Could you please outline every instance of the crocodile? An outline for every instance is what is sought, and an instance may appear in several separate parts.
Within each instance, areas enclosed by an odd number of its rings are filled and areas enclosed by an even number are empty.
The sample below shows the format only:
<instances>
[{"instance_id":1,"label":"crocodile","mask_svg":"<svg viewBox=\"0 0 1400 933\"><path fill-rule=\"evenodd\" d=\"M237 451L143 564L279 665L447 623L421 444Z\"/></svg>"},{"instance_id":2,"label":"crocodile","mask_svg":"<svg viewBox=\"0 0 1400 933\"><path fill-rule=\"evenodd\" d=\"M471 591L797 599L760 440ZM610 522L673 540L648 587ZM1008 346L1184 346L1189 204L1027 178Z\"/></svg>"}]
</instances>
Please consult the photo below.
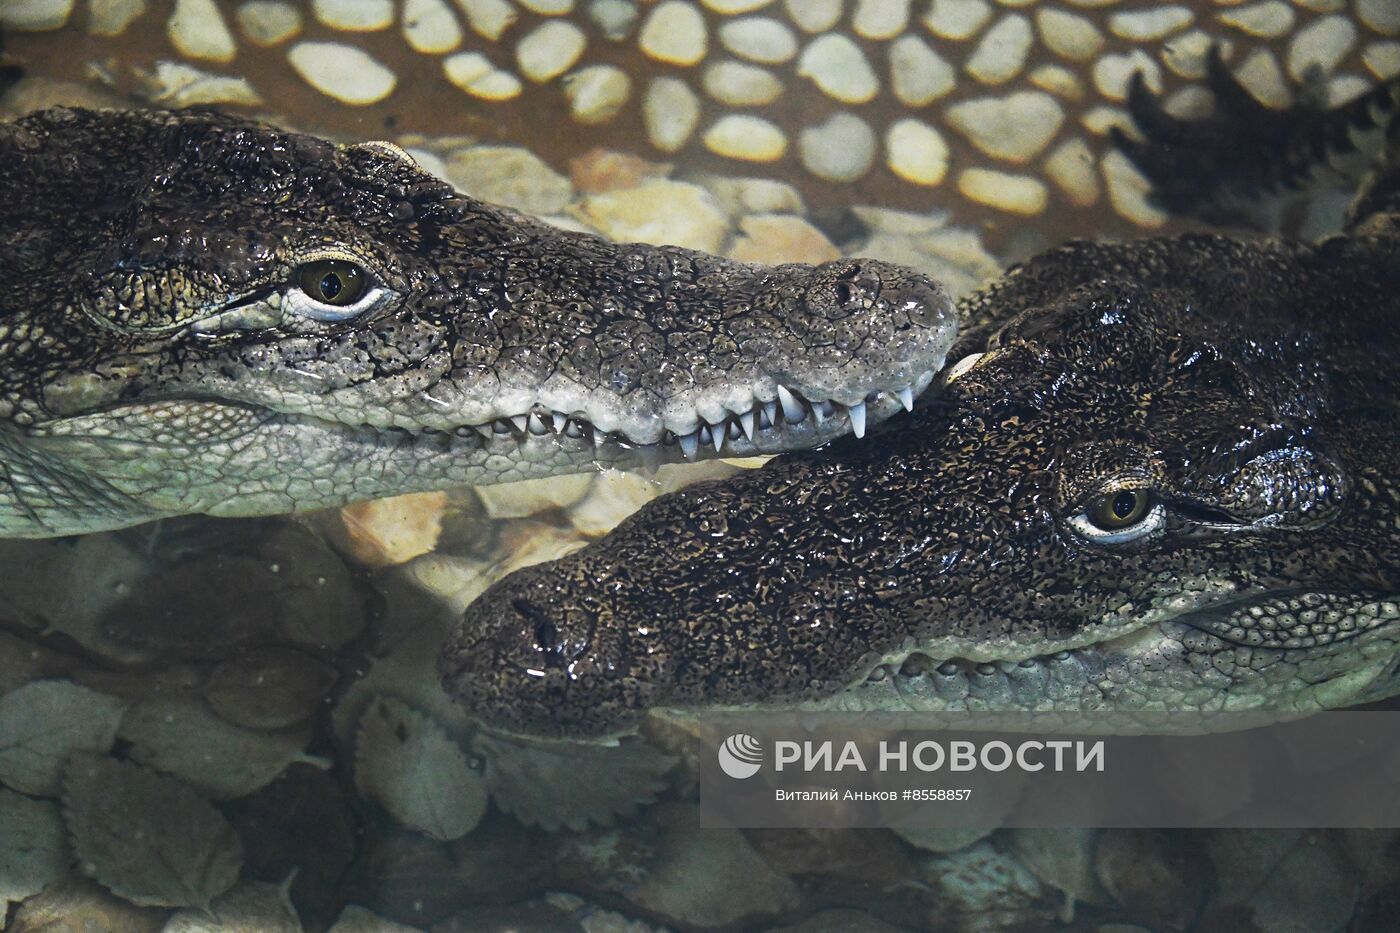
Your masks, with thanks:
<instances>
[{"instance_id":1,"label":"crocodile","mask_svg":"<svg viewBox=\"0 0 1400 933\"><path fill-rule=\"evenodd\" d=\"M675 247L623 244L567 230L461 195L391 143L339 144L212 112L51 109L0 127L0 450L0 537L42 537L109 529L192 512L236 517L307 509L408 492L722 455L740 457L819 445L909 408L943 364L958 322L942 285L913 270L868 259L762 267Z\"/></svg>"},{"instance_id":2,"label":"crocodile","mask_svg":"<svg viewBox=\"0 0 1400 933\"><path fill-rule=\"evenodd\" d=\"M1129 103L1143 137L1119 142L1179 211L1226 191L1343 172L1359 152L1378 159L1339 233L1316 242L1203 232L1117 243L1074 241L1033 257L959 305L964 327L947 368L910 413L887 421L873 441L785 455L750 473L688 488L652 501L605 538L553 562L515 571L470 605L439 662L445 688L491 728L546 737L604 738L633 730L650 711L775 708L932 711L1253 710L1286 716L1375 700L1400 692L1400 119L1400 78L1332 112L1267 110L1230 82L1215 59L1217 111L1194 119L1170 117L1137 79ZM1270 145L1274 159L1234 155L1240 138Z\"/></svg>"}]
</instances>

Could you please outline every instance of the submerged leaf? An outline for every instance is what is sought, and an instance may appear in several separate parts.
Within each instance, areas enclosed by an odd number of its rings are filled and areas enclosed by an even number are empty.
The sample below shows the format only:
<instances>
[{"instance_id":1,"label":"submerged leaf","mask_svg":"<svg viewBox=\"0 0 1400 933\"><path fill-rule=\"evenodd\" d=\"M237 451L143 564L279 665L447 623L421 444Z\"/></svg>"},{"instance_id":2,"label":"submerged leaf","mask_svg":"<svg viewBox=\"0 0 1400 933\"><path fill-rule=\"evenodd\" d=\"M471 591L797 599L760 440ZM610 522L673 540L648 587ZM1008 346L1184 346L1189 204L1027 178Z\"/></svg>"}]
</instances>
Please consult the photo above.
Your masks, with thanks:
<instances>
[{"instance_id":1,"label":"submerged leaf","mask_svg":"<svg viewBox=\"0 0 1400 933\"><path fill-rule=\"evenodd\" d=\"M117 894L140 906L208 907L214 899L234 885L243 864L242 846L232 827L214 807L181 781L151 772L138 765L91 755L77 755L69 761L65 772L63 805L65 818L81 870Z\"/></svg>"},{"instance_id":2,"label":"submerged leaf","mask_svg":"<svg viewBox=\"0 0 1400 933\"><path fill-rule=\"evenodd\" d=\"M469 768L461 748L432 720L398 700L381 696L369 705L361 719L356 741L355 780L362 794L380 803L401 824L443 841L459 838L472 830L485 812L487 797L482 777Z\"/></svg>"},{"instance_id":3,"label":"submerged leaf","mask_svg":"<svg viewBox=\"0 0 1400 933\"><path fill-rule=\"evenodd\" d=\"M0 909L8 901L17 901L37 893L67 873L69 861L59 809L55 803L33 800L8 790L0 789L0 874Z\"/></svg>"},{"instance_id":4,"label":"submerged leaf","mask_svg":"<svg viewBox=\"0 0 1400 933\"><path fill-rule=\"evenodd\" d=\"M78 752L105 753L112 745L126 704L115 698L62 680L32 682L0 698L0 783L25 793L42 796L55 796L59 793L64 763L71 754Z\"/></svg>"},{"instance_id":5,"label":"submerged leaf","mask_svg":"<svg viewBox=\"0 0 1400 933\"><path fill-rule=\"evenodd\" d=\"M247 795L267 785L293 762L307 759L302 753L305 742L302 736L256 732L225 722L208 710L196 699L157 699L134 705L123 718L118 735L132 744L130 756L138 762L177 777L218 798L232 798Z\"/></svg>"},{"instance_id":6,"label":"submerged leaf","mask_svg":"<svg viewBox=\"0 0 1400 933\"><path fill-rule=\"evenodd\" d=\"M610 823L613 819L654 800L665 784L665 776L676 763L676 758L641 740L624 741L616 746L561 740L530 739L482 732L473 741L472 750L486 760L485 779L498 806L524 823L553 831L562 826L577 830Z\"/></svg>"}]
</instances>

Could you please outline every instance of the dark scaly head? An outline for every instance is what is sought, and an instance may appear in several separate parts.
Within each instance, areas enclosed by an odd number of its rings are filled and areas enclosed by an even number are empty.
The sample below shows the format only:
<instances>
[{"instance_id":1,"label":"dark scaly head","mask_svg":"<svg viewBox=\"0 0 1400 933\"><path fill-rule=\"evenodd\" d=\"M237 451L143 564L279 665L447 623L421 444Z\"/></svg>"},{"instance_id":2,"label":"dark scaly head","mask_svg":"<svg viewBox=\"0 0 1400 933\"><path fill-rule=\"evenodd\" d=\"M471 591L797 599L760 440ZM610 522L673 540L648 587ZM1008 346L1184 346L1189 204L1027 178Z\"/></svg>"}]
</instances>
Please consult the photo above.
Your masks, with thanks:
<instances>
[{"instance_id":1,"label":"dark scaly head","mask_svg":"<svg viewBox=\"0 0 1400 933\"><path fill-rule=\"evenodd\" d=\"M957 320L940 286L913 271L871 261L760 267L681 249L625 244L564 231L459 195L388 143L344 146L218 115L53 110L0 127L0 270L8 284L0 306L0 458L11 474L0 492L0 534L38 535L101 528L190 511L255 514L470 482L496 482L617 464L705 456L705 449L736 457L813 446L896 412L931 381L953 339Z\"/></svg>"},{"instance_id":2,"label":"dark scaly head","mask_svg":"<svg viewBox=\"0 0 1400 933\"><path fill-rule=\"evenodd\" d=\"M1122 272L1057 292L1055 262L1033 265L985 300L991 306L1030 305L991 335L960 344L964 354L909 417L899 416L865 446L839 441L823 455L793 454L731 481L695 486L645 506L606 539L557 561L519 571L486 592L469 610L441 663L445 686L490 725L534 734L599 735L629 730L649 709L794 705L860 709L1309 709L1341 705L1395 692L1400 579L1400 451L1394 402L1395 298L1384 283L1337 254L1318 261L1339 271L1313 289L1293 290L1292 256L1244 264L1245 247L1205 251L1217 280L1181 274L1160 242L1139 253L1080 245L1061 252L1059 266ZM1259 300L1254 290L1277 286L1281 301ZM1153 274L1180 286L1142 287Z\"/></svg>"}]
</instances>

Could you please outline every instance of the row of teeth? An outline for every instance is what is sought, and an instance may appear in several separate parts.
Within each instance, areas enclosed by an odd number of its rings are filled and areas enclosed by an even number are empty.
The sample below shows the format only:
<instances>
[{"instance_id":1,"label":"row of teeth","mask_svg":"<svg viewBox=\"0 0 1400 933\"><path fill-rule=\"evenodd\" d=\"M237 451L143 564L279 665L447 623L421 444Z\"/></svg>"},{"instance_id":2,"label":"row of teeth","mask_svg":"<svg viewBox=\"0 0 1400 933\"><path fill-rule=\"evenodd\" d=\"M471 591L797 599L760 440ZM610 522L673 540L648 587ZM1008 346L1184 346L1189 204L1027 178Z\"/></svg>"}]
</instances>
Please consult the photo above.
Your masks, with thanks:
<instances>
[{"instance_id":1,"label":"row of teeth","mask_svg":"<svg viewBox=\"0 0 1400 933\"><path fill-rule=\"evenodd\" d=\"M867 680L873 683L885 681L897 675L901 677L916 677L934 672L945 677L982 675L987 676L999 673L1012 673L1016 668L1028 669L1051 663L1070 660L1072 651L1064 650L1047 655L1017 660L998 660L990 662L976 662L961 658L956 658L940 661L918 653L911 654L898 664L889 663L879 665L868 675Z\"/></svg>"},{"instance_id":2,"label":"row of teeth","mask_svg":"<svg viewBox=\"0 0 1400 933\"><path fill-rule=\"evenodd\" d=\"M695 460L702 446L713 446L716 453L720 453L726 441L745 437L752 443L756 434L774 429L780 424L798 425L811 416L819 426L839 414L845 414L857 439L865 435L867 404L877 402L884 393L877 391L869 393L864 401L850 406L829 400L810 401L779 384L777 399L758 403L752 408L712 424L701 422L697 430L681 436L667 429L660 438L663 445L679 445L686 459ZM596 428L586 419L561 412L537 409L525 414L495 420L489 423L458 428L455 433L465 437L474 431L489 440L505 435L516 437L558 435L597 443ZM887 394L900 403L906 411L912 411L914 399L912 385ZM623 434L611 432L604 439L623 444L636 443Z\"/></svg>"}]
</instances>

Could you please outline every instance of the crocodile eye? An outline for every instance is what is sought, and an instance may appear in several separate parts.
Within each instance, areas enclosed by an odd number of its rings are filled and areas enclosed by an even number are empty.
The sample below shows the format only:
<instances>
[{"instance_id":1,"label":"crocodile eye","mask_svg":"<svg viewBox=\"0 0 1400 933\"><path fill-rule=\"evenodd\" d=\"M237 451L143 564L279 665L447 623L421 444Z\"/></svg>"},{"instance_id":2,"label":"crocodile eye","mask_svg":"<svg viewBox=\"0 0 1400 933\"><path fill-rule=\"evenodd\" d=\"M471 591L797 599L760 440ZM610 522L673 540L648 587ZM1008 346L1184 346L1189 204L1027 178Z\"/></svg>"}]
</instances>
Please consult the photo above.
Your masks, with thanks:
<instances>
[{"instance_id":1,"label":"crocodile eye","mask_svg":"<svg viewBox=\"0 0 1400 933\"><path fill-rule=\"evenodd\" d=\"M368 277L361 268L352 263L343 260L327 259L307 263L297 270L297 282L302 291L313 301L326 305L341 307L355 304L364 294L368 286Z\"/></svg>"},{"instance_id":2,"label":"crocodile eye","mask_svg":"<svg viewBox=\"0 0 1400 933\"><path fill-rule=\"evenodd\" d=\"M1156 502L1150 490L1143 488L1125 488L1103 494L1090 500L1083 512L1070 518L1069 523L1083 537L1097 544L1117 544L1137 540L1158 532L1165 523L1165 510L1160 502Z\"/></svg>"},{"instance_id":3,"label":"crocodile eye","mask_svg":"<svg viewBox=\"0 0 1400 933\"><path fill-rule=\"evenodd\" d=\"M1146 515L1150 500L1147 491L1142 489L1124 489L1100 497L1093 502L1086 511L1089 521L1104 531L1117 531L1137 523Z\"/></svg>"}]
</instances>

